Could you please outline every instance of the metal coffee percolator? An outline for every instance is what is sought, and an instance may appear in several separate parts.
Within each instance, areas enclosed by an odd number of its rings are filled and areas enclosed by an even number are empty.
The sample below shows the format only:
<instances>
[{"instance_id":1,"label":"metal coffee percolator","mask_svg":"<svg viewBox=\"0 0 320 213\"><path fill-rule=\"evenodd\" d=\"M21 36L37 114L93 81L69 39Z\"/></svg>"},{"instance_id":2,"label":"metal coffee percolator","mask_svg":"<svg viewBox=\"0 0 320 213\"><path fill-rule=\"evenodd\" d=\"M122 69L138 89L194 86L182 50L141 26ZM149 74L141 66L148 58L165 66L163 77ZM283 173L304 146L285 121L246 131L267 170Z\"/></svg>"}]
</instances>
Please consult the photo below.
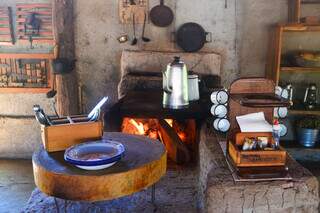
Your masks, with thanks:
<instances>
[{"instance_id":1,"label":"metal coffee percolator","mask_svg":"<svg viewBox=\"0 0 320 213\"><path fill-rule=\"evenodd\" d=\"M188 107L189 103L188 94L188 77L187 68L185 64L180 59L180 57L174 57L174 61L171 63L167 65L167 69L163 73L163 107L166 108L175 109L179 109Z\"/></svg>"},{"instance_id":2,"label":"metal coffee percolator","mask_svg":"<svg viewBox=\"0 0 320 213\"><path fill-rule=\"evenodd\" d=\"M304 99L304 104L310 109L315 108L317 103L317 94L318 90L316 85L314 84L310 84L308 88L306 88Z\"/></svg>"}]
</instances>

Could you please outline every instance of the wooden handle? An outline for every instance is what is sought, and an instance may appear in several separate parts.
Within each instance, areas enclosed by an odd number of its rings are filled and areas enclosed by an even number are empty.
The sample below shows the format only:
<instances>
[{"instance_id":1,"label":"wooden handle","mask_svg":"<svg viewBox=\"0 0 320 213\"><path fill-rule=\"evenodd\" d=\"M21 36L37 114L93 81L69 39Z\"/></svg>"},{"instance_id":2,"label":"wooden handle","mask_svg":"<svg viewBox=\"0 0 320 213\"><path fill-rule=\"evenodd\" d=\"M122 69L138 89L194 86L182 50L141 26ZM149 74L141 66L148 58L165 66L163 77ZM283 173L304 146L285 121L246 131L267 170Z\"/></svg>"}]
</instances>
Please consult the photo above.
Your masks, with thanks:
<instances>
[{"instance_id":1,"label":"wooden handle","mask_svg":"<svg viewBox=\"0 0 320 213\"><path fill-rule=\"evenodd\" d=\"M164 4L164 0L160 0L160 5L163 6Z\"/></svg>"}]
</instances>

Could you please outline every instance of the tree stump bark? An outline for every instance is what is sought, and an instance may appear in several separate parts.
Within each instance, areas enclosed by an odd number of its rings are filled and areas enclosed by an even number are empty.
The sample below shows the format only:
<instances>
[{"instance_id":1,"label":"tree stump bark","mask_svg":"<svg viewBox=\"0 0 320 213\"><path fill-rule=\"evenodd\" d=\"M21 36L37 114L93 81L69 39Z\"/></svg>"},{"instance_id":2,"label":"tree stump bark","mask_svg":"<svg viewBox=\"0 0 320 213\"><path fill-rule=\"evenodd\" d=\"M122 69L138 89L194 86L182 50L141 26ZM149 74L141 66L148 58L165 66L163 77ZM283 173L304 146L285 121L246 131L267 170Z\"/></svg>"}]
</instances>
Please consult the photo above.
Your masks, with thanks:
<instances>
[{"instance_id":1,"label":"tree stump bark","mask_svg":"<svg viewBox=\"0 0 320 213\"><path fill-rule=\"evenodd\" d=\"M54 13L55 35L57 42L59 46L58 51L58 57L67 58L71 60L75 59L74 29L73 8L73 0L54 0ZM56 83L57 97L56 95L57 110L59 115L64 115L79 114L78 85L77 73L74 69L71 73L64 75L57 75L55 81L56 79Z\"/></svg>"}]
</instances>

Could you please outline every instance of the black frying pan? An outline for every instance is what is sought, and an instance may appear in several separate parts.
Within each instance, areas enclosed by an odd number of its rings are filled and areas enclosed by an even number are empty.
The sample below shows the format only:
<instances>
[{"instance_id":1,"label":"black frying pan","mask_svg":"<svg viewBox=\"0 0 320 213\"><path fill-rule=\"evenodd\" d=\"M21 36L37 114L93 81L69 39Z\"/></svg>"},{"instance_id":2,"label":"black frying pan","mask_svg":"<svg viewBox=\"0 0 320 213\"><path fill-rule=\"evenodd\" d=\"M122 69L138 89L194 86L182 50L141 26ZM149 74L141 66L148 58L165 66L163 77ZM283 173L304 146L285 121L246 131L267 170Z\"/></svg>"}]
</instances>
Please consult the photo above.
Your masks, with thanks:
<instances>
[{"instance_id":1,"label":"black frying pan","mask_svg":"<svg viewBox=\"0 0 320 213\"><path fill-rule=\"evenodd\" d=\"M202 26L196 23L189 22L182 25L178 30L176 34L176 39L177 45L185 51L188 52L195 52L199 50L203 47L205 43L213 41L212 40L211 35L212 34L205 31ZM210 40L207 40L207 35L210 35Z\"/></svg>"},{"instance_id":2,"label":"black frying pan","mask_svg":"<svg viewBox=\"0 0 320 213\"><path fill-rule=\"evenodd\" d=\"M160 0L160 5L158 5L152 8L150 12L150 18L152 23L157 26L162 27L166 27L170 25L173 21L174 16L173 12L169 7L164 5L164 0Z\"/></svg>"}]
</instances>

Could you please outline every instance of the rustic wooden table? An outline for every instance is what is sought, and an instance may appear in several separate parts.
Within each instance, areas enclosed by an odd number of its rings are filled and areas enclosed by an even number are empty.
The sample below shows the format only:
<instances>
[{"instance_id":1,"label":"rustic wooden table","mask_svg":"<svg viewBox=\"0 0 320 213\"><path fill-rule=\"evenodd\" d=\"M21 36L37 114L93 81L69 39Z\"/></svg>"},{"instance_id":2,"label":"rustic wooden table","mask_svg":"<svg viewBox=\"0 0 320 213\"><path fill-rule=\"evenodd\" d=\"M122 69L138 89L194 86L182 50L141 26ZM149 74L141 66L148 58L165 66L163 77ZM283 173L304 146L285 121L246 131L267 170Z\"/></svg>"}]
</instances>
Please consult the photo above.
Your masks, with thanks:
<instances>
[{"instance_id":1,"label":"rustic wooden table","mask_svg":"<svg viewBox=\"0 0 320 213\"><path fill-rule=\"evenodd\" d=\"M124 158L113 166L104 170L94 171L90 171L82 170L65 162L63 157L64 151L59 152L49 153L42 147L33 154L33 164L35 183L38 188L47 195L67 200L86 201L95 201L110 200L132 194L155 184L166 172L166 152L164 146L160 142L141 136L136 136L119 133L105 133L104 138L120 142L125 146L125 154ZM152 198L154 202L154 192Z\"/></svg>"}]
</instances>

